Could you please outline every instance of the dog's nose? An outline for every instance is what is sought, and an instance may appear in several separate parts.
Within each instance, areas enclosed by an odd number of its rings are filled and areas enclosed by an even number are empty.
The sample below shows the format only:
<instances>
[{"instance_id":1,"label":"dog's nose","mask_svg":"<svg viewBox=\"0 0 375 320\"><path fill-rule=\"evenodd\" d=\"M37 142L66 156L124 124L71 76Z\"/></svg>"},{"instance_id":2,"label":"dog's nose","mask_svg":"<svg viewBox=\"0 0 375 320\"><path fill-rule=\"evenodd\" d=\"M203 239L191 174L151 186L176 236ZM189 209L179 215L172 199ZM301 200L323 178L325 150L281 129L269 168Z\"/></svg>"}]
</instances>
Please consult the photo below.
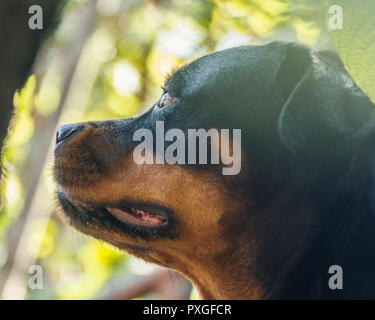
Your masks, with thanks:
<instances>
[{"instance_id":1,"label":"dog's nose","mask_svg":"<svg viewBox=\"0 0 375 320\"><path fill-rule=\"evenodd\" d=\"M72 136L78 132L82 131L84 129L84 125L80 124L69 124L61 126L57 131L56 136L56 144Z\"/></svg>"}]
</instances>

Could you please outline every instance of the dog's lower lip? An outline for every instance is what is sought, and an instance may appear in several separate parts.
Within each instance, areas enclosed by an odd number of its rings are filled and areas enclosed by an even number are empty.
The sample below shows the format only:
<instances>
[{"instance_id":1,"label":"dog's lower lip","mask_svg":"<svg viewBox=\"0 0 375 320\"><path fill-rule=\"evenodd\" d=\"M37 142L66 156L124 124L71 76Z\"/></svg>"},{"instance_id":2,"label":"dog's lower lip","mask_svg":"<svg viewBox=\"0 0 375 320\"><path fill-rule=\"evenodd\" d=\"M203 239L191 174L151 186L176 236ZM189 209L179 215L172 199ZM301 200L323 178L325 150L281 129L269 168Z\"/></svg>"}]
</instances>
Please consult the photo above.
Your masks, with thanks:
<instances>
[{"instance_id":1,"label":"dog's lower lip","mask_svg":"<svg viewBox=\"0 0 375 320\"><path fill-rule=\"evenodd\" d=\"M167 219L164 215L153 213L149 211L142 210L131 207L126 208L106 207L106 211L113 216L118 220L124 223L146 227L158 227L163 226L167 224Z\"/></svg>"},{"instance_id":2,"label":"dog's lower lip","mask_svg":"<svg viewBox=\"0 0 375 320\"><path fill-rule=\"evenodd\" d=\"M127 225L131 225L141 227L148 229L156 229L166 227L170 222L170 214L169 209L155 205L146 203L140 203L140 204L123 201L113 206L109 204L100 206L91 204L77 199L70 196L60 188L58 192L59 198L66 199L74 206L85 210L89 216L95 216L95 212L101 212L101 214L105 214L110 216L118 221Z\"/></svg>"}]
</instances>

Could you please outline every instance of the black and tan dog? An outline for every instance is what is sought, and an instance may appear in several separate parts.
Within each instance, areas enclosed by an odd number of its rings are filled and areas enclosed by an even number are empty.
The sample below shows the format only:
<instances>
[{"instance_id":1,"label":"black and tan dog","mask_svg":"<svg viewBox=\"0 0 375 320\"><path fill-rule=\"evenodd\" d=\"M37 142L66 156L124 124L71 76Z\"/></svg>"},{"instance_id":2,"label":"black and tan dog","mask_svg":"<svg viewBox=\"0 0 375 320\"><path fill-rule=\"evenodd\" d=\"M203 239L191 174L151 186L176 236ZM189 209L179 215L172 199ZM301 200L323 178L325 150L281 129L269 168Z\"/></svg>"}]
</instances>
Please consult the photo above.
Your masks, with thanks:
<instances>
[{"instance_id":1,"label":"black and tan dog","mask_svg":"<svg viewBox=\"0 0 375 320\"><path fill-rule=\"evenodd\" d=\"M375 178L374 145L375 107L348 75L337 55L331 52L316 52L300 44L273 42L263 46L246 46L229 49L205 56L175 71L166 81L161 99L147 112L136 118L66 125L58 129L54 172L58 187L58 197L65 219L78 230L111 243L143 259L178 271L192 281L204 299L290 299L375 298L375 234L374 230ZM242 169L238 175L222 175L222 165L138 164L133 160L133 151L137 143L133 141L133 132L144 127L155 133L155 121L164 121L165 129L178 128L185 132L191 128L237 128L242 130ZM343 272L343 288L334 290L329 285L329 267L339 265Z\"/></svg>"}]
</instances>

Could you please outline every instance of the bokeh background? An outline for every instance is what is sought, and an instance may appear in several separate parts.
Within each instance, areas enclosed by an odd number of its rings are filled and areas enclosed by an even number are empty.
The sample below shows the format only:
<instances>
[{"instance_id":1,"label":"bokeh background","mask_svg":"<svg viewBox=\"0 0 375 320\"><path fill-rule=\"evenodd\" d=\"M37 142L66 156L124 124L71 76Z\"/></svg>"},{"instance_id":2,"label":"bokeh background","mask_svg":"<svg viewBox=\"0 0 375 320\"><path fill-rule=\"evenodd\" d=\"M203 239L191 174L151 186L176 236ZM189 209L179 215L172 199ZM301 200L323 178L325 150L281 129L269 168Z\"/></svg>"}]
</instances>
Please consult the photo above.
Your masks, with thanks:
<instances>
[{"instance_id":1,"label":"bokeh background","mask_svg":"<svg viewBox=\"0 0 375 320\"><path fill-rule=\"evenodd\" d=\"M136 282L155 271L155 267L144 263L109 245L82 235L61 223L56 213L56 202L53 195L55 187L51 174L52 162L52 148L56 127L65 123L128 117L142 112L153 105L162 92L161 87L168 72L175 66L179 66L207 53L243 44L260 44L275 40L301 41L317 48L334 48L327 26L327 5L326 1L240 0L71 0L64 2L63 9L59 15L59 22L39 51L31 74L23 88L14 95L15 113L4 149L2 159L5 174L2 185L3 205L0 217L0 299L91 299L103 296L128 285ZM43 267L43 290L28 290L29 267L35 263ZM181 281L172 277L168 280L173 291L174 281ZM158 298L153 293L138 298ZM193 289L191 298L198 298Z\"/></svg>"}]
</instances>

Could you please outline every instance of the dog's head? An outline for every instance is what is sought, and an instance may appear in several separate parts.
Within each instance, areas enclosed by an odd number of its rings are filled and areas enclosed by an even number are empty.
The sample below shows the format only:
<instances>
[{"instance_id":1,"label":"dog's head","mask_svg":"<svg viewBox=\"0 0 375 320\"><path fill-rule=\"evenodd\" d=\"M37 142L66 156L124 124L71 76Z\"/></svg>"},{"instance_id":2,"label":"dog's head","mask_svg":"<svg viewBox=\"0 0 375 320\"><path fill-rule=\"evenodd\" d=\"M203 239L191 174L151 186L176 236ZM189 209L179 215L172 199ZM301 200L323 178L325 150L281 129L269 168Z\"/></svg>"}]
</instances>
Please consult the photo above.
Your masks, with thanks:
<instances>
[{"instance_id":1,"label":"dog's head","mask_svg":"<svg viewBox=\"0 0 375 320\"><path fill-rule=\"evenodd\" d=\"M323 221L327 220L323 215L333 203L329 191L334 192L353 168L352 159L366 144L372 129L373 105L348 75L336 55L328 52L317 52L298 44L273 42L264 46L246 46L229 49L205 56L175 71L164 84L160 100L147 112L135 118L65 125L58 130L55 152L55 178L58 185L57 195L65 218L72 225L83 232L116 245L146 260L177 270L192 280L205 297L230 297L234 291L241 297L260 297L267 294L264 289L272 274L275 281L281 285L287 274L315 244L312 240ZM235 272L239 281L243 281L242 287L229 286ZM203 139L191 139L196 129L203 129Z\"/></svg>"}]
</instances>

